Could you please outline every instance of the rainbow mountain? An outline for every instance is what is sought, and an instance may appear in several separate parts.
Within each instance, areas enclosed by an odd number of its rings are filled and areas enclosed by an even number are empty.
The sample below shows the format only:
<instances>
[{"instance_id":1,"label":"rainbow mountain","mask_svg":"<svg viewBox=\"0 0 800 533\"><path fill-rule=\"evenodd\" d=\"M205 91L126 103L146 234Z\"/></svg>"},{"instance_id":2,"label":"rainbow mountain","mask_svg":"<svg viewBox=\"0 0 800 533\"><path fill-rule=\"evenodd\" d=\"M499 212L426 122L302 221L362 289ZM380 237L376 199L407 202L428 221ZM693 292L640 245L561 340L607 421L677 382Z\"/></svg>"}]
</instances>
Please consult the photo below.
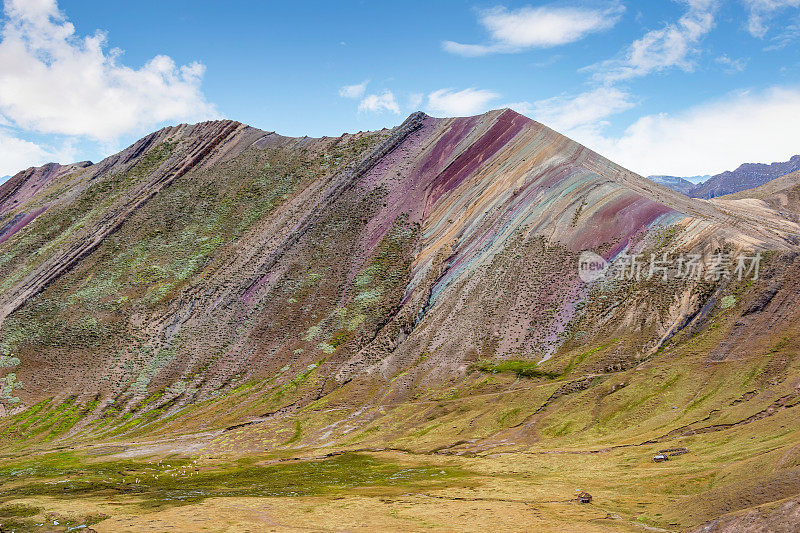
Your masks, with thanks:
<instances>
[{"instance_id":1,"label":"rainbow mountain","mask_svg":"<svg viewBox=\"0 0 800 533\"><path fill-rule=\"evenodd\" d=\"M562 503L528 488L478 478L510 469L504 457L522 459L524 473L543 468L549 455L558 456L559 473L542 474L549 491L565 492L564 483L604 495L587 508L568 508L580 525L607 514L609 530L640 524L671 530L731 526L747 511L766 523L784 520L800 480L795 410L800 372L797 307L800 233L796 175L760 188L710 200L692 199L631 172L539 123L505 108L474 117L441 119L414 112L397 128L320 138L290 138L227 120L163 128L99 163L53 164L20 172L0 186L0 433L12 465L33 452L46 455L69 446L77 464L145 457L199 457L218 469L240 458L292 457L298 460L357 453L401 461L451 461L461 481L440 489L457 503L465 491L522 513L509 493L522 489L524 500L557 515ZM759 257L758 276L613 277L613 267L634 256L641 257L643 272L653 257ZM610 266L608 275L588 282L579 275L581 253L590 251ZM689 450L658 473L648 457L661 449ZM647 486L643 507L631 504L630 483ZM65 498L85 505L88 491ZM112 527L114 514L92 527ZM645 458L639 472L628 473L632 463Z\"/></svg>"}]
</instances>

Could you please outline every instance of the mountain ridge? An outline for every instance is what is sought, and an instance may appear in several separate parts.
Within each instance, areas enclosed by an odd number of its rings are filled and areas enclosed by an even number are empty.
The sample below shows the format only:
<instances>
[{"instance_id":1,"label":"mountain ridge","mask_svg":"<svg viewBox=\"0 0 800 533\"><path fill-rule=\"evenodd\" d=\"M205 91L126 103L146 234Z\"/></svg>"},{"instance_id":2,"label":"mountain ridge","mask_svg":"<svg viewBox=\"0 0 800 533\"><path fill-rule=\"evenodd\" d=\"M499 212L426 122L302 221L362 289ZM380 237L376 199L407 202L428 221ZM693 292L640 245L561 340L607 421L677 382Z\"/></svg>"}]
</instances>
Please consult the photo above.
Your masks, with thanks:
<instances>
[{"instance_id":1,"label":"mountain ridge","mask_svg":"<svg viewBox=\"0 0 800 533\"><path fill-rule=\"evenodd\" d=\"M744 430L762 436L775 457L789 453L791 436L776 429L794 413L798 312L796 305L800 224L789 177L757 197L694 200L631 172L540 123L506 109L471 117L437 118L416 112L394 129L319 138L288 138L228 120L162 128L98 164L29 168L0 189L0 337L0 438L14 450L123 446L127 455L196 450L217 457L302 453L313 457L348 450L394 449L456 460L506 453L519 457L605 458L623 471L653 449L689 444L704 459L705 476L714 472L718 453L741 452L729 468L738 476L763 456ZM679 505L654 488L652 524L693 527L727 512L752 506L749 486L720 481L738 499L728 507L714 491L680 493L697 505ZM673 265L665 282L647 275L651 260L695 254L710 259L722 255L764 257L759 280L682 276ZM587 283L578 274L583 251L591 251L612 265L607 276ZM641 279L611 276L631 256L638 256ZM795 467L775 463L754 477L771 488L770 474L790 475ZM581 463L566 467L571 482L590 482ZM783 484L775 484L762 503L792 496ZM691 473L676 460L676 484ZM618 505L612 512L634 516Z\"/></svg>"},{"instance_id":2,"label":"mountain ridge","mask_svg":"<svg viewBox=\"0 0 800 533\"><path fill-rule=\"evenodd\" d=\"M431 232L411 265L411 279L423 279L433 270L436 256L454 236L456 243L424 302L408 288L403 300L426 310L446 287L494 254L488 243L502 233L497 223L525 224L546 232L573 252L599 246L610 237L618 242L606 253L611 259L628 243L619 233L630 239L658 220L681 221L694 226L685 239L706 240L712 235L750 245L789 250L794 246L791 236L797 224L775 215L773 224L762 223L763 210L739 209L736 217L712 204L692 201L665 188L658 187L538 123L507 109L476 116L457 119L436 119L417 112L370 149L363 158L330 175L332 186L320 196L315 208L300 217L278 245L260 243L257 255L242 255L250 262L228 267L249 272L241 284L225 288L228 298L203 304L193 299L176 299L180 306L161 319L164 338L157 344L170 343L176 331L196 313L211 314L217 306L233 306L245 294L251 305L255 292L267 290L274 281L269 278L271 270L334 205L339 197L369 175L378 164L403 165L402 149L418 131L435 135L426 149L433 158L422 164L420 182L409 190L404 182L378 177L389 190L389 203L366 229L383 236L396 217L407 217L409 224L427 224ZM325 140L283 138L231 121L216 121L161 129L125 150L95 165L83 167L46 166L46 177L56 171L89 173L88 184L103 176L133 170L146 152L183 135L184 155L159 162L143 182L135 185L127 196L120 196L94 225L85 223L70 236L72 243L61 252L31 266L25 277L5 289L0 297L0 318L7 317L75 267L157 195L194 168L206 169L270 138L301 145ZM546 176L555 169L545 153L538 157L537 182L528 182L531 193L520 196L520 179L531 171L523 150L512 160L508 143L515 139L518 146L545 141L574 153L563 168L576 176L565 180L563 175ZM505 151L500 167L506 187L481 178L465 188L464 180L498 153ZM26 215L6 232L12 235L48 210L46 206ZM453 233L448 227L424 221L455 217L469 233ZM535 198L549 208L512 214ZM568 182L586 195L580 202L570 193L564 196ZM458 142L465 146L443 161L437 150L453 149ZM582 216L605 222L587 227L575 224ZM424 175L431 162L441 168L430 182ZM490 211L501 207L496 223L483 220ZM374 236L363 253L369 255L380 240ZM219 293L218 281L211 280L206 292ZM486 204L485 214L478 214L475 205ZM629 210L629 218L619 218L620 210ZM470 186L482 194L471 199ZM357 354L356 359L370 360L369 355ZM463 193L447 195L461 186ZM408 204L410 192L418 198ZM440 203L450 197L457 202ZM613 212L604 213L606 203ZM341 369L336 374L346 380Z\"/></svg>"}]
</instances>

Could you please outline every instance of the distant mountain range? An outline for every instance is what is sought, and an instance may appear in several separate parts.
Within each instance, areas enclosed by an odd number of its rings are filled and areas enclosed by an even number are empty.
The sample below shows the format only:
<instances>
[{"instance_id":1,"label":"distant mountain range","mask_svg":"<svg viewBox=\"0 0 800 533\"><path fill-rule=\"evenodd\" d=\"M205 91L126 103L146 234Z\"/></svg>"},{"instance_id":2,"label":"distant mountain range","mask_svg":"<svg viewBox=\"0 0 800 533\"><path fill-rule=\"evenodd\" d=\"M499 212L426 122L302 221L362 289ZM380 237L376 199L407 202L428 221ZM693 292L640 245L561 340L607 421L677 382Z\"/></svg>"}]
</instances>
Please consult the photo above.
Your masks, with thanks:
<instances>
[{"instance_id":1,"label":"distant mountain range","mask_svg":"<svg viewBox=\"0 0 800 533\"><path fill-rule=\"evenodd\" d=\"M679 177L662 175L657 175L655 176L649 176L649 179L657 183L661 184L674 190L689 196L691 191L697 184L693 183L687 179Z\"/></svg>"},{"instance_id":2,"label":"distant mountain range","mask_svg":"<svg viewBox=\"0 0 800 533\"><path fill-rule=\"evenodd\" d=\"M800 155L795 155L788 161L769 164L753 163L746 163L739 166L736 170L724 172L707 178L700 183L693 183L697 178L684 178L658 175L649 177L651 180L691 197L697 198L708 199L735 193L763 185L775 179L800 169Z\"/></svg>"}]
</instances>

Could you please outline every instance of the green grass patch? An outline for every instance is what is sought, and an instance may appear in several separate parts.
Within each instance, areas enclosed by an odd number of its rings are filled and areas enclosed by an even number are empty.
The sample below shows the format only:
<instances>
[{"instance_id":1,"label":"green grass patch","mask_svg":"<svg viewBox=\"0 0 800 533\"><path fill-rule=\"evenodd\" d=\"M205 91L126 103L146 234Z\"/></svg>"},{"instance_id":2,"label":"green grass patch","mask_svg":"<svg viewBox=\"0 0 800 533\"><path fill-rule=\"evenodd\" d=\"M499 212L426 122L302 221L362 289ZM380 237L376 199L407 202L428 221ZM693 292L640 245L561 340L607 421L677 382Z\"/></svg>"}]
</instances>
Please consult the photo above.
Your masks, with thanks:
<instances>
[{"instance_id":1,"label":"green grass patch","mask_svg":"<svg viewBox=\"0 0 800 533\"><path fill-rule=\"evenodd\" d=\"M13 518L25 518L37 515L42 510L39 508L22 504L7 504L9 505L0 506L0 519Z\"/></svg>"},{"instance_id":2,"label":"green grass patch","mask_svg":"<svg viewBox=\"0 0 800 533\"><path fill-rule=\"evenodd\" d=\"M415 488L431 489L465 483L468 473L458 468L423 464L405 465L363 454L347 453L322 460L304 460L264 465L257 464L256 459L242 459L230 464L208 466L198 465L189 459L168 458L158 462L114 461L89 463L70 453L58 453L11 465L0 466L0 475L3 480L1 501L40 496L63 498L79 498L124 495L139 498L143 506L159 508L196 502L215 497L290 497L397 488L403 491Z\"/></svg>"},{"instance_id":3,"label":"green grass patch","mask_svg":"<svg viewBox=\"0 0 800 533\"><path fill-rule=\"evenodd\" d=\"M302 435L302 425L299 420L295 420L294 425L294 432L292 436L286 441L286 445L294 443L298 441Z\"/></svg>"},{"instance_id":4,"label":"green grass patch","mask_svg":"<svg viewBox=\"0 0 800 533\"><path fill-rule=\"evenodd\" d=\"M613 339L608 342L577 355L571 360L562 373L562 375L567 375L572 372L573 369L579 365L589 357L601 351L605 350L618 342L618 339Z\"/></svg>"},{"instance_id":5,"label":"green grass patch","mask_svg":"<svg viewBox=\"0 0 800 533\"><path fill-rule=\"evenodd\" d=\"M500 362L484 361L480 361L472 365L472 369L481 372L494 374L503 373L515 373L517 376L525 378L542 378L553 379L559 377L559 374L539 369L537 362L521 360L509 360Z\"/></svg>"}]
</instances>

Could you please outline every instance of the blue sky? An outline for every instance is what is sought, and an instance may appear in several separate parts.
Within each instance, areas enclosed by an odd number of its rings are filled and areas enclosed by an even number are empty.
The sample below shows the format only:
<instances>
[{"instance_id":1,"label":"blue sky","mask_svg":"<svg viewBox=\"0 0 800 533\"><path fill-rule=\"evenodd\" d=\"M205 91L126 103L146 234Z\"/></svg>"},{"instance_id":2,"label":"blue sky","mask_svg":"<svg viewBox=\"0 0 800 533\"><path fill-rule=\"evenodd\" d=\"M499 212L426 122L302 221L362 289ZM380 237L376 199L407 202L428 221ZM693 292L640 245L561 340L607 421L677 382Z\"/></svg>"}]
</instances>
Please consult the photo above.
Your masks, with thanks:
<instances>
[{"instance_id":1,"label":"blue sky","mask_svg":"<svg viewBox=\"0 0 800 533\"><path fill-rule=\"evenodd\" d=\"M181 0L128 2L84 0L5 0L0 45L0 176L46 161L99 160L163 125L225 117L288 135L325 135L394 126L418 108L436 116L470 115L506 105L566 134L639 173L689 175L715 173L749 162L783 161L800 150L800 0L582 0L543 2L296 2Z\"/></svg>"}]
</instances>

